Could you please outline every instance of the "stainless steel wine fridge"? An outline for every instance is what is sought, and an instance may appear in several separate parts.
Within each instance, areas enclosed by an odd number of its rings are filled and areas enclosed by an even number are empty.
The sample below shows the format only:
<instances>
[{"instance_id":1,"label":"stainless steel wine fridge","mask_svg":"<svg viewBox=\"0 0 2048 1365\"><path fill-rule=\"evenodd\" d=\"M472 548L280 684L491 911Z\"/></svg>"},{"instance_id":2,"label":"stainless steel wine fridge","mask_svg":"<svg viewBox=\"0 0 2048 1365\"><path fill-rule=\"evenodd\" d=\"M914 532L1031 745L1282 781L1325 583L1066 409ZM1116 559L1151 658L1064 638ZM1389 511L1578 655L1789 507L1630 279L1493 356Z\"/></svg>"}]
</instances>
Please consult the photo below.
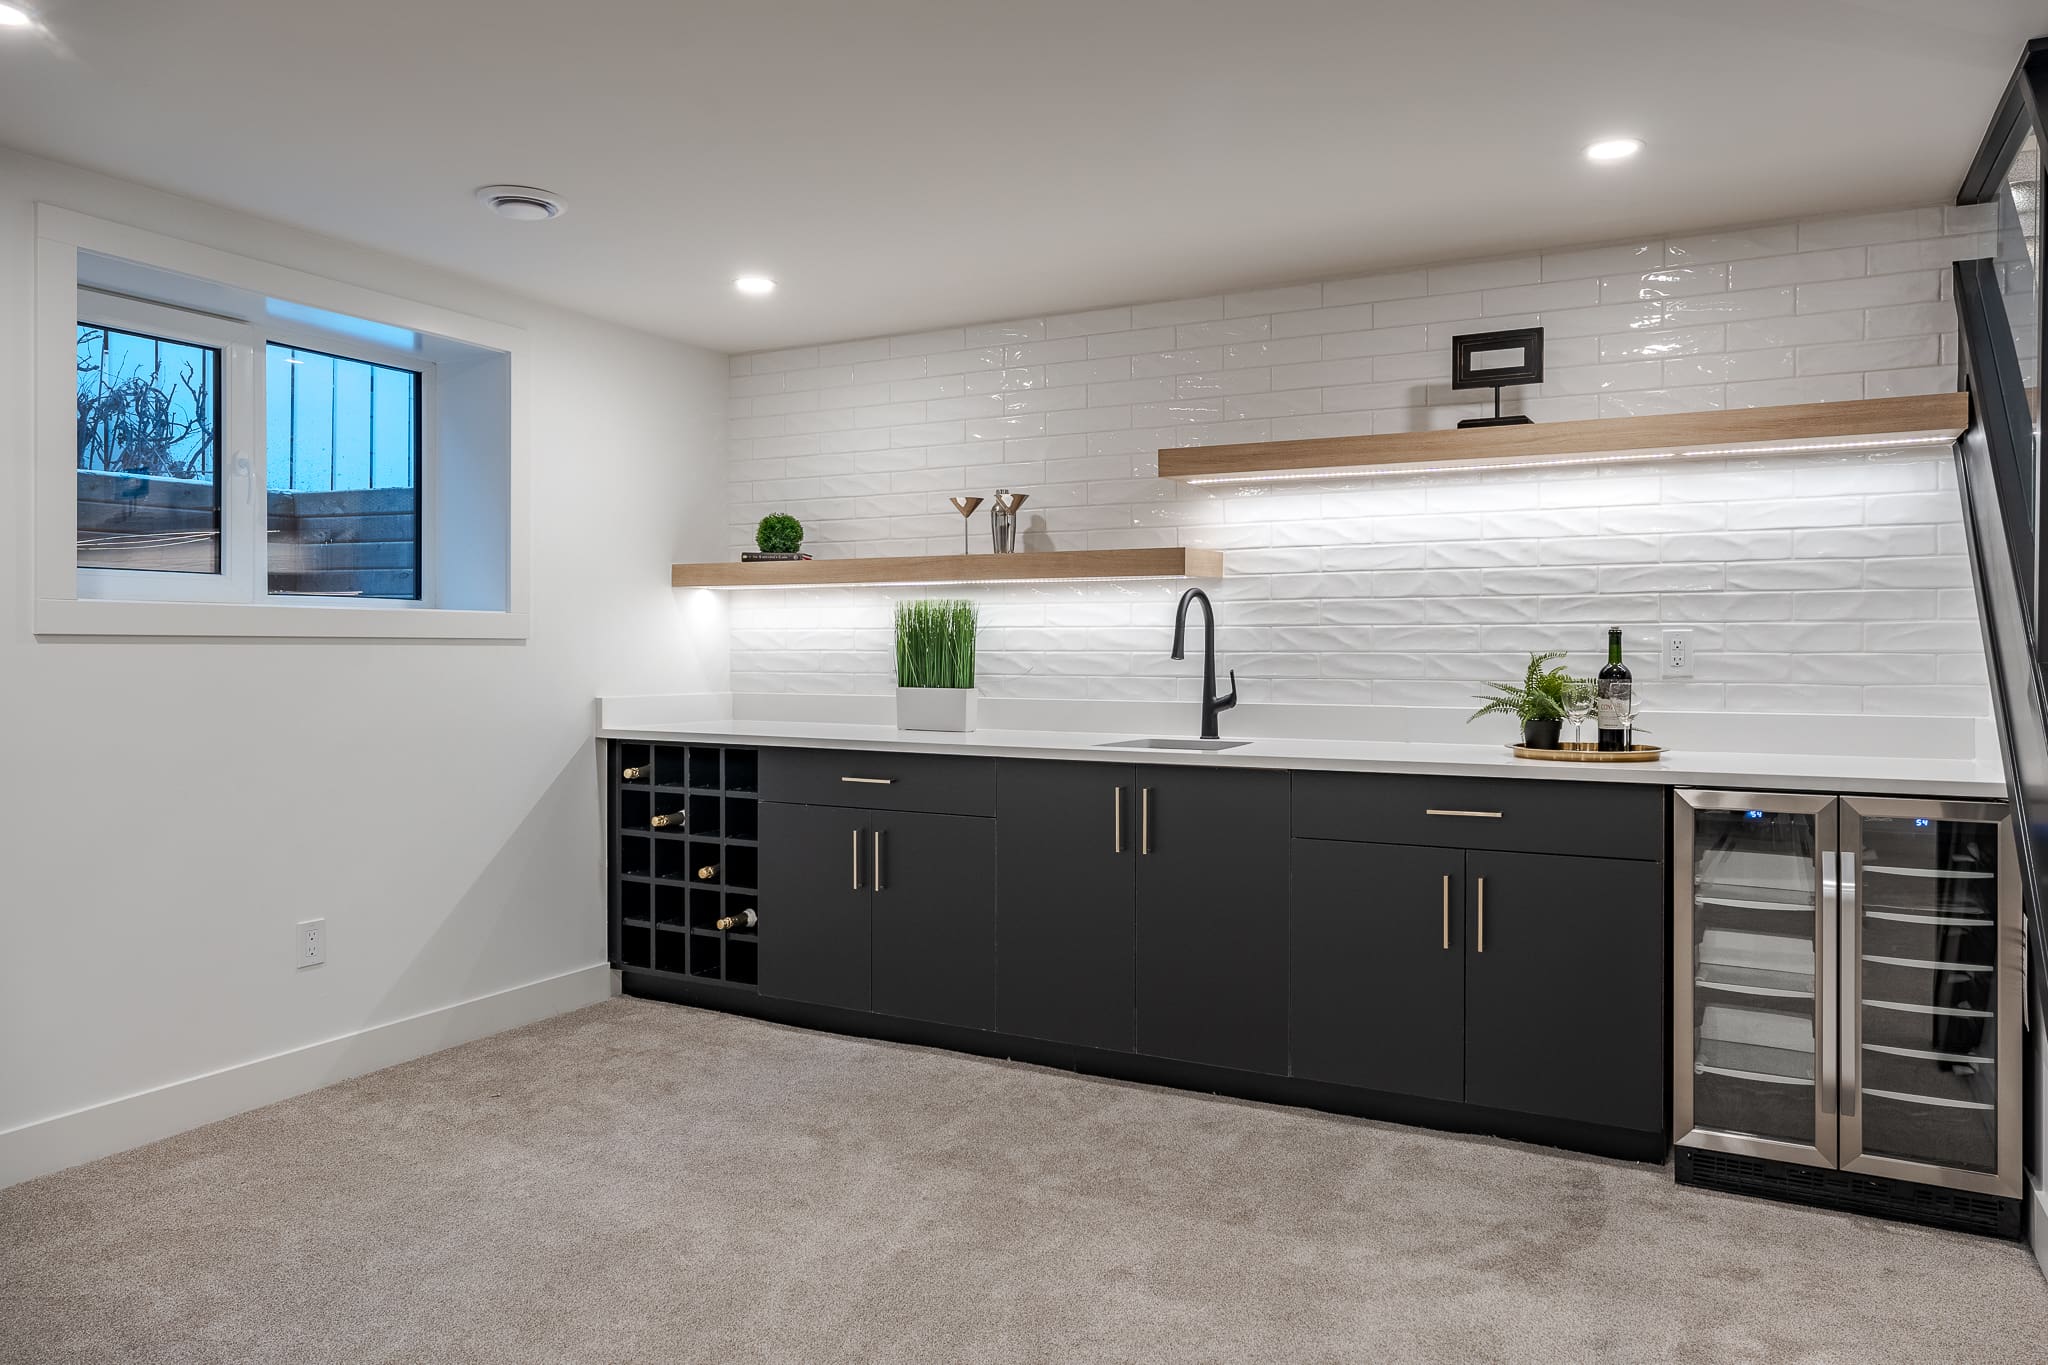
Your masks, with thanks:
<instances>
[{"instance_id":1,"label":"stainless steel wine fridge","mask_svg":"<svg viewBox=\"0 0 2048 1365\"><path fill-rule=\"evenodd\" d=\"M1674 1123L1679 1181L2008 1236L2019 1234L2021 1179L2021 1047L2024 951L2017 864L2008 808L2004 803L1681 790L1674 805Z\"/></svg>"}]
</instances>

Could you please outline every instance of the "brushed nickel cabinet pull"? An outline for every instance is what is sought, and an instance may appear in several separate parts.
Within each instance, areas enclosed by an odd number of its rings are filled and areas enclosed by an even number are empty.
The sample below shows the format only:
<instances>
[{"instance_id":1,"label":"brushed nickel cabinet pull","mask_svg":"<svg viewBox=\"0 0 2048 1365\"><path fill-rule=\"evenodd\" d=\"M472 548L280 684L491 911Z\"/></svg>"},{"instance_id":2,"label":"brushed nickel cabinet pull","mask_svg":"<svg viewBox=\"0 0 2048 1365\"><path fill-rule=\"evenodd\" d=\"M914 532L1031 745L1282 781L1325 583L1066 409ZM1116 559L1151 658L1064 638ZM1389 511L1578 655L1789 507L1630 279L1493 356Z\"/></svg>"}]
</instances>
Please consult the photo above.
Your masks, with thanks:
<instances>
[{"instance_id":1,"label":"brushed nickel cabinet pull","mask_svg":"<svg viewBox=\"0 0 2048 1365\"><path fill-rule=\"evenodd\" d=\"M1447 951L1450 947L1450 876L1446 873L1442 879L1442 948Z\"/></svg>"},{"instance_id":2,"label":"brushed nickel cabinet pull","mask_svg":"<svg viewBox=\"0 0 2048 1365\"><path fill-rule=\"evenodd\" d=\"M884 889L882 868L883 864L883 830L877 829L873 835L872 878L873 890L879 892Z\"/></svg>"},{"instance_id":3,"label":"brushed nickel cabinet pull","mask_svg":"<svg viewBox=\"0 0 2048 1365\"><path fill-rule=\"evenodd\" d=\"M1424 813L1429 816L1500 819L1503 812L1473 810L1428 808Z\"/></svg>"},{"instance_id":4,"label":"brushed nickel cabinet pull","mask_svg":"<svg viewBox=\"0 0 2048 1365\"><path fill-rule=\"evenodd\" d=\"M1485 878L1481 877L1476 879L1477 899L1477 923L1476 952L1484 953Z\"/></svg>"},{"instance_id":5,"label":"brushed nickel cabinet pull","mask_svg":"<svg viewBox=\"0 0 2048 1365\"><path fill-rule=\"evenodd\" d=\"M857 890L861 889L859 873L859 843L861 831L857 828L852 831L852 889Z\"/></svg>"},{"instance_id":6,"label":"brushed nickel cabinet pull","mask_svg":"<svg viewBox=\"0 0 2048 1365\"><path fill-rule=\"evenodd\" d=\"M1139 854L1148 856L1151 852L1149 834L1149 807L1151 788L1141 788L1141 820Z\"/></svg>"},{"instance_id":7,"label":"brushed nickel cabinet pull","mask_svg":"<svg viewBox=\"0 0 2048 1365\"><path fill-rule=\"evenodd\" d=\"M1113 816L1113 851L1118 854L1123 853L1122 830L1122 808L1123 788L1119 786L1114 789Z\"/></svg>"},{"instance_id":8,"label":"brushed nickel cabinet pull","mask_svg":"<svg viewBox=\"0 0 2048 1365\"><path fill-rule=\"evenodd\" d=\"M892 785L895 779L885 778L850 776L842 776L839 780L843 783L875 785Z\"/></svg>"}]
</instances>

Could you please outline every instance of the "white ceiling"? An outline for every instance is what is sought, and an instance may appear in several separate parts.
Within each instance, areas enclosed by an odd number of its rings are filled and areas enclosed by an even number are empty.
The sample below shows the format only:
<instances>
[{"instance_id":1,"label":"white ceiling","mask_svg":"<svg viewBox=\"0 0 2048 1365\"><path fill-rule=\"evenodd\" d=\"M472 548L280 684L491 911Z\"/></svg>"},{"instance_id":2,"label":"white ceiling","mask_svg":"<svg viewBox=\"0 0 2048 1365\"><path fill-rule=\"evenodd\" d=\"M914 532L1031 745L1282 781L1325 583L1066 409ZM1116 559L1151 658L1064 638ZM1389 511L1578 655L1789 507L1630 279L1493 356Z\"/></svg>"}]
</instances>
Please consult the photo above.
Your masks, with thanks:
<instances>
[{"instance_id":1,"label":"white ceiling","mask_svg":"<svg viewBox=\"0 0 2048 1365\"><path fill-rule=\"evenodd\" d=\"M0 142L412 256L657 333L733 351L1192 294L1465 256L1824 211L1942 201L1951 198L2025 39L2048 30L2048 0L966 0L40 0L48 36L0 33ZM545 226L496 221L470 197L479 184L540 184L566 197L570 212ZM1597 169L1578 155L1587 140L1619 133L1648 142L1635 163ZM729 282L741 269L771 273L783 287L766 301L736 296Z\"/></svg>"}]
</instances>

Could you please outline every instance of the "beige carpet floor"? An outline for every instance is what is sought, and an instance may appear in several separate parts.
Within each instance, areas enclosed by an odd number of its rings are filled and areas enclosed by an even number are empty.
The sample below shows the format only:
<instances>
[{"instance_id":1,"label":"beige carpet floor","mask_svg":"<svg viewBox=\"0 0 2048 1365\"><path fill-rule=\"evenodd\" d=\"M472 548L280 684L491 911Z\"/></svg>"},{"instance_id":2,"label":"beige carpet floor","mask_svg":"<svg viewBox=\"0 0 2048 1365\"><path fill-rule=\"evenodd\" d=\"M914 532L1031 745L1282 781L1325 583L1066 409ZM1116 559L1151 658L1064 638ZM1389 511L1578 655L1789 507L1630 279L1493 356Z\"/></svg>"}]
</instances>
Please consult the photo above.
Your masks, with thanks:
<instances>
[{"instance_id":1,"label":"beige carpet floor","mask_svg":"<svg viewBox=\"0 0 2048 1365\"><path fill-rule=\"evenodd\" d=\"M2018 1246L1673 1187L1668 1170L1154 1089L621 999L326 1089L0 1193L0 1361L63 1362L1321 1361L2029 1362L2048 1360L2048 1285Z\"/></svg>"}]
</instances>

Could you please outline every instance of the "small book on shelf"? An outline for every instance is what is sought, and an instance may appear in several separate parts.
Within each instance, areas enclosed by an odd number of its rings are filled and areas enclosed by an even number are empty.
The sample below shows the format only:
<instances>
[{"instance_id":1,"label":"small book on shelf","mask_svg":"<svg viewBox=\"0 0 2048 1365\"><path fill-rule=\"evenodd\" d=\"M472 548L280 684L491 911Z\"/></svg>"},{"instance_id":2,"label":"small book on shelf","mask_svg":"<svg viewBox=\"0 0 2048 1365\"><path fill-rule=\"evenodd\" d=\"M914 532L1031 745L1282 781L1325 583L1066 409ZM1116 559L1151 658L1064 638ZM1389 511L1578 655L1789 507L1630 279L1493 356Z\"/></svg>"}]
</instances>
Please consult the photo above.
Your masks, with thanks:
<instances>
[{"instance_id":1,"label":"small book on shelf","mask_svg":"<svg viewBox=\"0 0 2048 1365\"><path fill-rule=\"evenodd\" d=\"M807 553L762 552L742 552L741 563L765 562L810 561L813 557Z\"/></svg>"}]
</instances>

